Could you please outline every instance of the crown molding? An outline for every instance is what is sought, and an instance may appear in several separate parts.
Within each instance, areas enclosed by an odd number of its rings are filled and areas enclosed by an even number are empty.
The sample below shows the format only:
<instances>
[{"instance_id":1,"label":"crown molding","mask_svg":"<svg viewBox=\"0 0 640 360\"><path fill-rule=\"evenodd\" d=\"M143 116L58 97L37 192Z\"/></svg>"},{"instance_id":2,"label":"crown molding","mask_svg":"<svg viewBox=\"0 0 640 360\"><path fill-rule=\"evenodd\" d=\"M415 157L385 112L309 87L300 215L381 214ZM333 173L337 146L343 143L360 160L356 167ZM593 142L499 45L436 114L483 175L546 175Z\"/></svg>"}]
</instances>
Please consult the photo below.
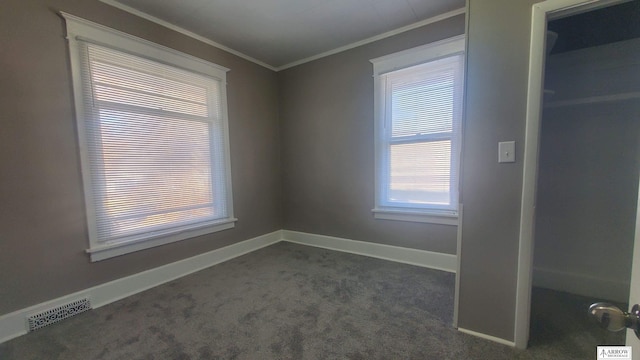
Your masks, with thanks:
<instances>
[{"instance_id":1,"label":"crown molding","mask_svg":"<svg viewBox=\"0 0 640 360\"><path fill-rule=\"evenodd\" d=\"M98 0L104 3L129 13L145 19L172 30L212 46L264 67L277 72L277 68L250 56L207 38L175 25L151 15L126 5L122 4L115 0Z\"/></svg>"},{"instance_id":2,"label":"crown molding","mask_svg":"<svg viewBox=\"0 0 640 360\"><path fill-rule=\"evenodd\" d=\"M116 0L98 0L104 3L172 30L217 48L259 65L276 72L290 68L309 62L345 51L367 44L390 37L421 27L460 15L465 14L466 8L461 8L451 11L396 29L362 40L349 44L315 55L280 66L273 66L241 52L219 43L161 19L121 3Z\"/></svg>"},{"instance_id":3,"label":"crown molding","mask_svg":"<svg viewBox=\"0 0 640 360\"><path fill-rule=\"evenodd\" d=\"M306 58L299 60L277 67L277 71L283 70L322 58L342 52L364 45L400 34L405 32L460 15L465 14L466 10L465 8L461 8L445 13L399 28L362 40L346 45L334 49Z\"/></svg>"}]
</instances>

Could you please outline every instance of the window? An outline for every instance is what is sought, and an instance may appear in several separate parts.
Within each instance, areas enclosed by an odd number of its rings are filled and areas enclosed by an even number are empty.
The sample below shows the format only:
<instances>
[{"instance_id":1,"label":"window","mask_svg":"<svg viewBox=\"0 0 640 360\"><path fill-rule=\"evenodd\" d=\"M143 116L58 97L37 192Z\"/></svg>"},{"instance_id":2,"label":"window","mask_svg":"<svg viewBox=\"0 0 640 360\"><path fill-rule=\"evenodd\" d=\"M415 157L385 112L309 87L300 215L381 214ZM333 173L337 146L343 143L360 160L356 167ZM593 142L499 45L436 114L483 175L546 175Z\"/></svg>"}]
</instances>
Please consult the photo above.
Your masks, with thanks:
<instances>
[{"instance_id":1,"label":"window","mask_svg":"<svg viewBox=\"0 0 640 360\"><path fill-rule=\"evenodd\" d=\"M232 205L226 108L226 69L140 39L65 14L69 39L90 244L88 251L93 261L233 227L234 222Z\"/></svg>"},{"instance_id":2,"label":"window","mask_svg":"<svg viewBox=\"0 0 640 360\"><path fill-rule=\"evenodd\" d=\"M405 51L373 60L375 85L376 159L376 207L373 211L376 218L437 223L456 225L458 202L457 190L460 152L460 133L462 112L464 37L451 39Z\"/></svg>"}]
</instances>

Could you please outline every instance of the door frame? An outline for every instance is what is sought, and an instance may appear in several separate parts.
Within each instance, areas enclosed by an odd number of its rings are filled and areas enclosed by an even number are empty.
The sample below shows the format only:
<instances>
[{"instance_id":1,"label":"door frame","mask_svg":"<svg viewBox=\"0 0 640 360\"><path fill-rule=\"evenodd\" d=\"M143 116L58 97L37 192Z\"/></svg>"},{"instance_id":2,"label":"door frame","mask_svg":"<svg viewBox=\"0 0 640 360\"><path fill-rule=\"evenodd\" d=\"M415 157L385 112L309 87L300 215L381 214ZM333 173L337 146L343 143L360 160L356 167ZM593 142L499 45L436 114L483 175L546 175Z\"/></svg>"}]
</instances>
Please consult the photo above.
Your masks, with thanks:
<instances>
[{"instance_id":1,"label":"door frame","mask_svg":"<svg viewBox=\"0 0 640 360\"><path fill-rule=\"evenodd\" d=\"M530 314L533 262L536 190L538 177L539 134L541 121L544 79L544 69L546 57L546 39L547 21L554 18L558 18L628 1L629 0L547 0L532 5L532 15L529 62L524 152L523 159L523 183L522 190L516 294L516 301L514 335L514 343L517 348L526 349L529 338Z\"/></svg>"}]
</instances>

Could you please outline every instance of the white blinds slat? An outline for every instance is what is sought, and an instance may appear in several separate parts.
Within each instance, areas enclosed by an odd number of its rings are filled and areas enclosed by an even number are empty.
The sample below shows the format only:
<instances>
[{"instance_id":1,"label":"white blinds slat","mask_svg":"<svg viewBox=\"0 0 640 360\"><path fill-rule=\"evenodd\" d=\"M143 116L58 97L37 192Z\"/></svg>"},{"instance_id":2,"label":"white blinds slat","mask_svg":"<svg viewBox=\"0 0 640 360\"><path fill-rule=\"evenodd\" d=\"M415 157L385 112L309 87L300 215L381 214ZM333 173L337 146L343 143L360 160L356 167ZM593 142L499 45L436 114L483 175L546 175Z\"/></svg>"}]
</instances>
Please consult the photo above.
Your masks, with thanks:
<instances>
[{"instance_id":1,"label":"white blinds slat","mask_svg":"<svg viewBox=\"0 0 640 360\"><path fill-rule=\"evenodd\" d=\"M392 145L390 149L390 169L391 167L389 197L389 201L417 204L448 204L450 196L451 141L437 141L420 143Z\"/></svg>"},{"instance_id":2,"label":"white blinds slat","mask_svg":"<svg viewBox=\"0 0 640 360\"><path fill-rule=\"evenodd\" d=\"M199 226L227 217L224 162L224 152L215 150L221 149L220 120L220 81L209 77L90 43L83 43L85 65L83 73L86 118L84 123L93 201L95 205L95 226L99 242L121 242L130 237L153 231L181 231L192 226Z\"/></svg>"},{"instance_id":3,"label":"white blinds slat","mask_svg":"<svg viewBox=\"0 0 640 360\"><path fill-rule=\"evenodd\" d=\"M386 204L398 206L433 206L451 209L456 207L453 187L457 179L457 166L452 162L456 159L452 155L461 113L462 81L461 76L462 54L448 57L387 73L382 76L385 85L386 121L387 164L383 167L386 186Z\"/></svg>"}]
</instances>

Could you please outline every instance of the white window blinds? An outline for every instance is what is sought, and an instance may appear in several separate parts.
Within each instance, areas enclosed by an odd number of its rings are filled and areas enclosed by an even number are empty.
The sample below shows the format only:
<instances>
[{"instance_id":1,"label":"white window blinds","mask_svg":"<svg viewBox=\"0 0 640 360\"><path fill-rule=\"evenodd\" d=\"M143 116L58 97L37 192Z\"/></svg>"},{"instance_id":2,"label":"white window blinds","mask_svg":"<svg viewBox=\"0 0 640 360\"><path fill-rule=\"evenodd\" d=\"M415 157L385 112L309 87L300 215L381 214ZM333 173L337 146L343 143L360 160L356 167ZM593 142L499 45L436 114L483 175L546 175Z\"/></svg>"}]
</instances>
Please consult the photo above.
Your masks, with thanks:
<instances>
[{"instance_id":1,"label":"white window blinds","mask_svg":"<svg viewBox=\"0 0 640 360\"><path fill-rule=\"evenodd\" d=\"M386 116L385 135L388 157L384 166L385 199L388 204L403 206L454 208L456 200L452 190L456 183L457 167L452 161L453 144L457 142L455 129L459 126L460 117L461 79L462 55L457 55L385 74L383 78L385 82L385 100Z\"/></svg>"},{"instance_id":2,"label":"white window blinds","mask_svg":"<svg viewBox=\"0 0 640 360\"><path fill-rule=\"evenodd\" d=\"M460 38L373 60L376 79L376 165L377 187L375 212L381 213L393 211L397 214L403 211L438 213L452 217L457 214L457 193L463 85L464 40ZM384 215L378 217L400 219L396 216L388 217Z\"/></svg>"},{"instance_id":3,"label":"white window blinds","mask_svg":"<svg viewBox=\"0 0 640 360\"><path fill-rule=\"evenodd\" d=\"M93 212L90 227L98 243L114 243L131 241L175 233L214 224L229 217L227 206L227 171L225 164L224 130L221 107L220 80L88 42L80 42L82 58L82 72L84 107L83 133L87 149L89 187Z\"/></svg>"}]
</instances>

